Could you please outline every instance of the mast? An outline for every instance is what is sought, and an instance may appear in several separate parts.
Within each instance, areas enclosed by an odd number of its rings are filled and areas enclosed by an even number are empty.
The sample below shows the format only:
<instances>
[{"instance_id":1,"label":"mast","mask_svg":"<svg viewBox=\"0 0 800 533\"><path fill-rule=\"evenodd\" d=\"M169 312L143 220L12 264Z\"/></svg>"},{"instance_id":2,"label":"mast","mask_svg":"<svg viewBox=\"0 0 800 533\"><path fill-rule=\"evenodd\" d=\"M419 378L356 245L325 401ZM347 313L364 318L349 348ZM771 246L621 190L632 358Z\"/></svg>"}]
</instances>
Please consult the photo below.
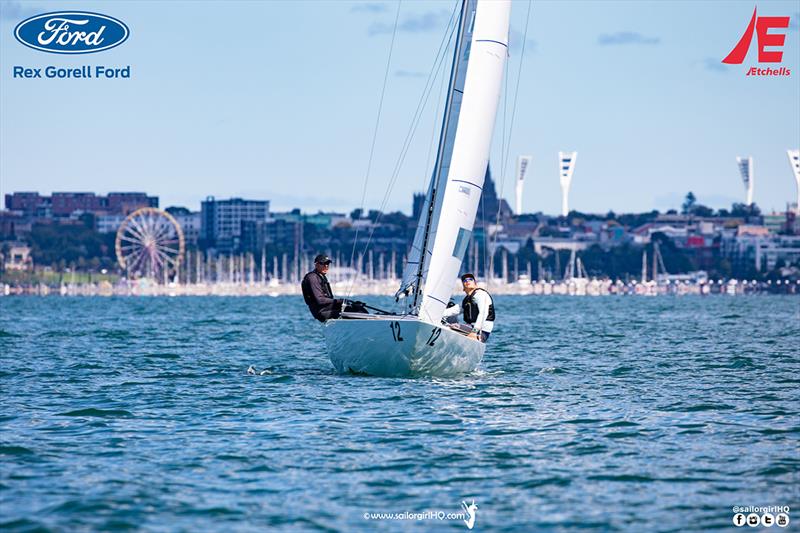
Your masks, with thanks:
<instances>
[{"instance_id":1,"label":"mast","mask_svg":"<svg viewBox=\"0 0 800 533\"><path fill-rule=\"evenodd\" d=\"M474 7L477 0L462 0L458 31L451 69L451 74L448 87L448 95L440 134L434 173L432 177L429 194L427 200L427 210L425 214L425 221L420 258L417 271L412 308L417 307L423 279L424 269L434 212L436 205L437 193L442 176L442 171L448 127L452 113L455 93L459 70L459 59L463 48L468 9L471 3Z\"/></svg>"},{"instance_id":2,"label":"mast","mask_svg":"<svg viewBox=\"0 0 800 533\"><path fill-rule=\"evenodd\" d=\"M796 182L797 190L797 201L795 205L795 213L800 216L800 150L787 150L787 154L793 173Z\"/></svg>"},{"instance_id":3,"label":"mast","mask_svg":"<svg viewBox=\"0 0 800 533\"><path fill-rule=\"evenodd\" d=\"M655 284L657 282L658 264L657 260L658 262L659 246L658 241L653 240L653 244L652 261L651 272L652 280Z\"/></svg>"},{"instance_id":4,"label":"mast","mask_svg":"<svg viewBox=\"0 0 800 533\"><path fill-rule=\"evenodd\" d=\"M647 279L647 253L646 248L643 248L642 264L641 277L641 283L646 283Z\"/></svg>"},{"instance_id":5,"label":"mast","mask_svg":"<svg viewBox=\"0 0 800 533\"><path fill-rule=\"evenodd\" d=\"M571 281L575 277L576 261L576 250L574 245L573 245L570 252L570 256L568 264L563 277L564 281Z\"/></svg>"},{"instance_id":6,"label":"mast","mask_svg":"<svg viewBox=\"0 0 800 533\"><path fill-rule=\"evenodd\" d=\"M501 91L505 64L508 53L508 38L510 11L510 1L482 1L473 3L467 5L475 5L474 25L471 18L464 26L466 33L461 41L471 40L462 62L468 63L463 84L463 94L454 93L454 104L458 106L458 117L453 135L448 134L444 149L451 155L442 159L448 164L445 187L437 193L435 217L437 221L425 283L423 300L419 308L419 317L432 324L438 324L454 288L473 230L488 165L492 137ZM458 75L460 83L461 70Z\"/></svg>"}]
</instances>

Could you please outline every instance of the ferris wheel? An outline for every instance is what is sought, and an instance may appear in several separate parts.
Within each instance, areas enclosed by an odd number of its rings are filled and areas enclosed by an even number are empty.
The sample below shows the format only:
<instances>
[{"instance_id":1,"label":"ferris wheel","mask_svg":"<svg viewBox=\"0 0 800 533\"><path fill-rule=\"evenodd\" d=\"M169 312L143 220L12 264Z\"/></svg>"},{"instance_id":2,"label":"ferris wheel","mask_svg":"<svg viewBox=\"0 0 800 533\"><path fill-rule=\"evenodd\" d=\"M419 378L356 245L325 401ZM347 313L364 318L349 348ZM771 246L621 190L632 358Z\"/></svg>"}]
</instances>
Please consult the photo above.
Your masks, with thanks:
<instances>
[{"instance_id":1,"label":"ferris wheel","mask_svg":"<svg viewBox=\"0 0 800 533\"><path fill-rule=\"evenodd\" d=\"M159 209L145 206L133 212L124 220L117 231L115 245L116 254L119 265L127 271L129 277L146 277L165 281L178 272L178 268L184 255L185 245L184 236L180 225L171 214Z\"/></svg>"}]
</instances>

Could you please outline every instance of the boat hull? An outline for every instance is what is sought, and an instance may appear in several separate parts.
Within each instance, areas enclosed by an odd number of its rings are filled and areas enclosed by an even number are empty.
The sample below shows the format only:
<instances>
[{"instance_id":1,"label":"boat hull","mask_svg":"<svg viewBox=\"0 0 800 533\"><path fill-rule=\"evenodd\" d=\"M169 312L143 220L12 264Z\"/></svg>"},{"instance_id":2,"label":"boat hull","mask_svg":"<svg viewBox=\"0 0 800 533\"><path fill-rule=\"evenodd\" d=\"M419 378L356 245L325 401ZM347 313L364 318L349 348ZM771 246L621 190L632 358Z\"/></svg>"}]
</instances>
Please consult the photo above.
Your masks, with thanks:
<instances>
[{"instance_id":1,"label":"boat hull","mask_svg":"<svg viewBox=\"0 0 800 533\"><path fill-rule=\"evenodd\" d=\"M453 377L474 371L482 359L485 349L485 343L467 337L446 327L436 326L415 318L393 317L371 317L367 319L340 319L327 321L324 328L326 342L331 361L338 372L345 373L349 372L388 377L415 377L420 376L443 377Z\"/></svg>"}]
</instances>

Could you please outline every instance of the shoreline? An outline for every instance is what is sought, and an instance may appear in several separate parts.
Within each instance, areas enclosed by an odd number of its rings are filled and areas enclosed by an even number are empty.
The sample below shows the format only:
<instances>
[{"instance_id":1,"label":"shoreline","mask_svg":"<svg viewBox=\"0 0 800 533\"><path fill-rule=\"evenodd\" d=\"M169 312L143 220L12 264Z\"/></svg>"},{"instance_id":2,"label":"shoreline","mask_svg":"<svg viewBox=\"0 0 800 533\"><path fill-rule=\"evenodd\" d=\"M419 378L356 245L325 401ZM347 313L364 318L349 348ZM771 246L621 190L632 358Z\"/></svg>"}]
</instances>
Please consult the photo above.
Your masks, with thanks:
<instances>
[{"instance_id":1,"label":"shoreline","mask_svg":"<svg viewBox=\"0 0 800 533\"><path fill-rule=\"evenodd\" d=\"M778 280L774 283L732 280L703 283L677 282L628 282L577 278L571 281L503 282L484 283L480 285L496 295L545 296L630 296L709 295L800 294L800 280ZM261 283L159 284L146 280L133 281L114 284L106 281L80 284L64 284L55 287L43 284L20 286L0 285L0 296L237 296L274 296L301 295L300 284L275 282ZM394 296L400 280L385 280L363 281L352 284L342 281L332 283L334 294L346 297L365 296ZM456 288L452 295L461 295L460 291Z\"/></svg>"}]
</instances>

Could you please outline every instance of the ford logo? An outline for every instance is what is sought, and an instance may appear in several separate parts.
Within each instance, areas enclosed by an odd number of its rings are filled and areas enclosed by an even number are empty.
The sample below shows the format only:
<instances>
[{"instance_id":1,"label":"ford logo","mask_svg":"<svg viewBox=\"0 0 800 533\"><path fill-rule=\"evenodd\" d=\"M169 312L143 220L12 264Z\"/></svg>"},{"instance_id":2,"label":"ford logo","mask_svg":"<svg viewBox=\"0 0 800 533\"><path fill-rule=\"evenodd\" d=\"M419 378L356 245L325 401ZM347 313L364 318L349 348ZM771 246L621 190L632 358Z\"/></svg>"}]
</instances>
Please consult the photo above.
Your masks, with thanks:
<instances>
[{"instance_id":1,"label":"ford logo","mask_svg":"<svg viewBox=\"0 0 800 533\"><path fill-rule=\"evenodd\" d=\"M79 54L92 53L110 49L124 42L129 37L129 29L124 23L112 17L96 13L76 11L66 11L41 14L27 19L17 25L14 32L16 39L26 46L40 51L63 54Z\"/></svg>"}]
</instances>

